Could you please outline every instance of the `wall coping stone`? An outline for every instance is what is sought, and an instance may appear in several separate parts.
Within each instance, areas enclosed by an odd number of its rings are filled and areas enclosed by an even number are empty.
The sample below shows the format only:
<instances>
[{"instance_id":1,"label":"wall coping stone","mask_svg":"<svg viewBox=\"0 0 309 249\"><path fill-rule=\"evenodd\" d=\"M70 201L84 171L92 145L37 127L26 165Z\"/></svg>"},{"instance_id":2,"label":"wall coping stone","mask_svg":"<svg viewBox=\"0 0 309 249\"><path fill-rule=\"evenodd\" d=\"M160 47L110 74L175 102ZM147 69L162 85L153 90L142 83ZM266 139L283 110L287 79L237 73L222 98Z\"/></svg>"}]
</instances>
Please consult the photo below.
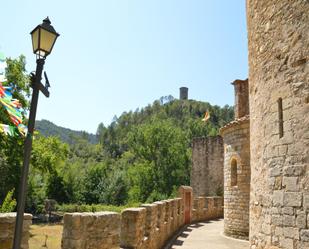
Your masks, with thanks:
<instances>
[{"instance_id":1,"label":"wall coping stone","mask_svg":"<svg viewBox=\"0 0 309 249\"><path fill-rule=\"evenodd\" d=\"M245 116L240 118L232 121L221 128L220 127L219 133L221 136L225 136L224 135L227 131L232 129L233 130L235 129L233 128L240 126L241 124L245 124L250 122L250 116L248 115Z\"/></svg>"}]
</instances>

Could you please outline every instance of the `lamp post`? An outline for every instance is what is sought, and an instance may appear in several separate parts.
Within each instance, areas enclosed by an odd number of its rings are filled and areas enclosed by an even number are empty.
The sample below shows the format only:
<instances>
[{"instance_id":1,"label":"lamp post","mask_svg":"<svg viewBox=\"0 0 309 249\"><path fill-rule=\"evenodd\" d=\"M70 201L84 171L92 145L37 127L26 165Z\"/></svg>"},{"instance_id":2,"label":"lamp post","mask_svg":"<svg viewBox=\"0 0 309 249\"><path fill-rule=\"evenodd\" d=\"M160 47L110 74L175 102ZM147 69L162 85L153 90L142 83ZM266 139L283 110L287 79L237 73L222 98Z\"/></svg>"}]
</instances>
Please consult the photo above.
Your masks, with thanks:
<instances>
[{"instance_id":1,"label":"lamp post","mask_svg":"<svg viewBox=\"0 0 309 249\"><path fill-rule=\"evenodd\" d=\"M22 234L24 211L27 189L27 183L29 168L32 146L32 139L35 122L38 99L40 90L46 97L49 97L48 85L44 86L41 82L43 69L46 57L50 54L52 50L56 40L59 35L52 26L50 21L48 17L42 21L43 23L39 25L30 33L32 37L33 52L37 57L37 62L36 73L31 76L31 86L33 89L28 124L28 130L25 141L24 148L24 156L22 172L17 203L17 215L15 227L14 240L13 245L13 249L20 249Z\"/></svg>"}]
</instances>

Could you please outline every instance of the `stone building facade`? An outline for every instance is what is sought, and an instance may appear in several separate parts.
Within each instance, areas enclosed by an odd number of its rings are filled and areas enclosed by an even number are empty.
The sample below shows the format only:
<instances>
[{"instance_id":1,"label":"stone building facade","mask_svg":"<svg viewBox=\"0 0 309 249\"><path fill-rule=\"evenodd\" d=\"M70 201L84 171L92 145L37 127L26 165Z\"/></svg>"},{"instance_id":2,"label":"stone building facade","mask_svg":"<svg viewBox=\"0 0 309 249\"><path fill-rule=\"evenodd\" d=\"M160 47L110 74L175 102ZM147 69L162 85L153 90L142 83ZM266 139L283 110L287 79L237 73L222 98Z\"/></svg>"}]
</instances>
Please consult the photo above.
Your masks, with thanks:
<instances>
[{"instance_id":1,"label":"stone building facade","mask_svg":"<svg viewBox=\"0 0 309 249\"><path fill-rule=\"evenodd\" d=\"M195 196L206 196L223 195L223 152L224 154L223 145L223 141L221 136L216 136L214 137L207 137L209 138L202 137L193 139L192 150L192 157L191 180L191 187L193 188L193 192Z\"/></svg>"},{"instance_id":2,"label":"stone building facade","mask_svg":"<svg viewBox=\"0 0 309 249\"><path fill-rule=\"evenodd\" d=\"M250 216L250 243L252 249L268 248L301 249L309 249L309 81L309 0L247 0L247 14L249 61L249 89L250 109L251 181Z\"/></svg>"},{"instance_id":3,"label":"stone building facade","mask_svg":"<svg viewBox=\"0 0 309 249\"><path fill-rule=\"evenodd\" d=\"M220 134L222 135L224 143L224 223L224 234L234 237L247 239L249 234L249 211L250 189L250 128L249 109L248 86L248 80L235 80L233 83L235 91L235 103L234 110L236 119L220 129Z\"/></svg>"}]
</instances>

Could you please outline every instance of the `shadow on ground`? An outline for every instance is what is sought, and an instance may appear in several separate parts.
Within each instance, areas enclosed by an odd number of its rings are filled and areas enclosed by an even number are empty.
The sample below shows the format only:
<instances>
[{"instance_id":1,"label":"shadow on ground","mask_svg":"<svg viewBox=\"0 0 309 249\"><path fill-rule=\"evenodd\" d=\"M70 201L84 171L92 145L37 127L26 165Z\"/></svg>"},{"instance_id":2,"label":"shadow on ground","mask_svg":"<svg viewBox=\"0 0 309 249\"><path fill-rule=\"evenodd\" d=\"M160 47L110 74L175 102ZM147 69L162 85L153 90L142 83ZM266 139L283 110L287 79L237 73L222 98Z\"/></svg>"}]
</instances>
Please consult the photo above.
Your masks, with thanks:
<instances>
[{"instance_id":1,"label":"shadow on ground","mask_svg":"<svg viewBox=\"0 0 309 249\"><path fill-rule=\"evenodd\" d=\"M179 232L177 236L176 235L164 249L226 249L248 249L249 245L248 241L234 239L223 236L223 219L218 219L210 221L199 222L185 226Z\"/></svg>"}]
</instances>

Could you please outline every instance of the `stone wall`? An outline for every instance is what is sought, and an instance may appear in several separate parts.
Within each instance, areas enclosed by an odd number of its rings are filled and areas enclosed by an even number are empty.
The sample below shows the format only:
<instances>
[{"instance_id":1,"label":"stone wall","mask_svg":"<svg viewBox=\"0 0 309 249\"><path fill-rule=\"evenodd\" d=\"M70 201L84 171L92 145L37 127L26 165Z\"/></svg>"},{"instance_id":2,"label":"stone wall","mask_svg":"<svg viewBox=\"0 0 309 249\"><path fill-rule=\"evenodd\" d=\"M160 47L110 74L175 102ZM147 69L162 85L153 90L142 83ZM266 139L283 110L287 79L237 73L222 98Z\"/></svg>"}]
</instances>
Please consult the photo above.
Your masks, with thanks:
<instances>
[{"instance_id":1,"label":"stone wall","mask_svg":"<svg viewBox=\"0 0 309 249\"><path fill-rule=\"evenodd\" d=\"M194 199L193 210L193 222L204 221L213 219L222 218L223 216L223 197L199 197Z\"/></svg>"},{"instance_id":2,"label":"stone wall","mask_svg":"<svg viewBox=\"0 0 309 249\"><path fill-rule=\"evenodd\" d=\"M222 137L218 136L206 138L205 137L197 138L193 138L192 153L191 183L193 190L194 196L206 196L223 195L223 162L224 154Z\"/></svg>"},{"instance_id":3,"label":"stone wall","mask_svg":"<svg viewBox=\"0 0 309 249\"><path fill-rule=\"evenodd\" d=\"M92 213L88 213L66 213L64 216L64 223L62 239L61 248L66 249L94 249L92 248L101 249L119 249L120 219L120 214L112 212L98 212Z\"/></svg>"},{"instance_id":4,"label":"stone wall","mask_svg":"<svg viewBox=\"0 0 309 249\"><path fill-rule=\"evenodd\" d=\"M0 213L0 249L11 249L13 245L14 232L15 228L16 217L16 213ZM22 239L21 244L21 249L27 249L29 248L28 241L30 236L29 229L30 231L30 226L32 222L32 215L30 214L24 214L23 229Z\"/></svg>"},{"instance_id":5,"label":"stone wall","mask_svg":"<svg viewBox=\"0 0 309 249\"><path fill-rule=\"evenodd\" d=\"M224 233L229 236L245 239L248 239L249 229L249 211L250 189L250 150L249 117L245 116L230 123L221 129L220 132L223 137L225 154L224 155L225 159L224 166Z\"/></svg>"},{"instance_id":6,"label":"stone wall","mask_svg":"<svg viewBox=\"0 0 309 249\"><path fill-rule=\"evenodd\" d=\"M183 199L179 198L166 200L160 202L156 202L152 204L144 204L139 208L135 208L127 209L122 212L121 241L121 248L126 249L134 248L137 249L160 249L165 243L178 229L184 225Z\"/></svg>"},{"instance_id":7,"label":"stone wall","mask_svg":"<svg viewBox=\"0 0 309 249\"><path fill-rule=\"evenodd\" d=\"M236 79L232 84L234 85L235 99L234 114L235 112L235 119L237 119L247 115L249 115L249 98L248 83L248 79L244 80L242 80Z\"/></svg>"},{"instance_id":8,"label":"stone wall","mask_svg":"<svg viewBox=\"0 0 309 249\"><path fill-rule=\"evenodd\" d=\"M189 214L193 216L189 221L198 221L207 220L223 216L223 197L203 197L195 199L193 202L197 204L192 211L193 203L192 188L188 187L181 187L179 193L182 198L178 198L160 201L149 204L144 204L137 208L130 208L126 209L120 214L111 212L89 213L77 213L65 214L62 244L62 249L88 249L92 248L103 249L120 249L157 249L162 248L165 244L179 229L185 225L185 203L189 204ZM189 196L185 194L190 193L189 202L184 199Z\"/></svg>"},{"instance_id":9,"label":"stone wall","mask_svg":"<svg viewBox=\"0 0 309 249\"><path fill-rule=\"evenodd\" d=\"M309 0L247 0L247 14L249 61L249 85L250 105L251 182L250 219L250 238L251 248L273 248L302 249L309 248L309 109ZM282 100L282 111L279 109ZM280 134L280 126L282 126L282 134Z\"/></svg>"}]
</instances>

